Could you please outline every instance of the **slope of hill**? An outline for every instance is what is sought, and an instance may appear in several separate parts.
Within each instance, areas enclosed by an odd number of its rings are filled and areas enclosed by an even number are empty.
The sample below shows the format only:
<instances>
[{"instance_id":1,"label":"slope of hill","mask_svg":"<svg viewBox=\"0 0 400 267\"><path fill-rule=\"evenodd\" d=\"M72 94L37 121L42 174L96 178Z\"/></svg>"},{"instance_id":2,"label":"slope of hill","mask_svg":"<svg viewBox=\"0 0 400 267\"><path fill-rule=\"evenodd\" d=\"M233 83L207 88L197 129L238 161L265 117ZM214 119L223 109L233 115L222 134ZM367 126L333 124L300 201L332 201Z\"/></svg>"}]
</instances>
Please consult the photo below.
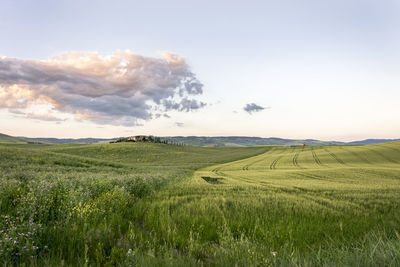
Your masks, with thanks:
<instances>
[{"instance_id":1,"label":"slope of hill","mask_svg":"<svg viewBox=\"0 0 400 267\"><path fill-rule=\"evenodd\" d=\"M400 139L365 139L365 140L349 142L348 144L357 145L375 144L391 142L396 141L400 141Z\"/></svg>"},{"instance_id":2,"label":"slope of hill","mask_svg":"<svg viewBox=\"0 0 400 267\"><path fill-rule=\"evenodd\" d=\"M26 143L29 141L23 138L15 137L3 134L0 133L0 142L5 143Z\"/></svg>"},{"instance_id":3,"label":"slope of hill","mask_svg":"<svg viewBox=\"0 0 400 267\"><path fill-rule=\"evenodd\" d=\"M30 138L24 137L22 138L30 140L32 141L36 141L48 143L59 144L78 143L92 144L96 143L107 142L113 141L118 139L116 138L111 139L93 138L80 138L76 139L68 138Z\"/></svg>"}]
</instances>

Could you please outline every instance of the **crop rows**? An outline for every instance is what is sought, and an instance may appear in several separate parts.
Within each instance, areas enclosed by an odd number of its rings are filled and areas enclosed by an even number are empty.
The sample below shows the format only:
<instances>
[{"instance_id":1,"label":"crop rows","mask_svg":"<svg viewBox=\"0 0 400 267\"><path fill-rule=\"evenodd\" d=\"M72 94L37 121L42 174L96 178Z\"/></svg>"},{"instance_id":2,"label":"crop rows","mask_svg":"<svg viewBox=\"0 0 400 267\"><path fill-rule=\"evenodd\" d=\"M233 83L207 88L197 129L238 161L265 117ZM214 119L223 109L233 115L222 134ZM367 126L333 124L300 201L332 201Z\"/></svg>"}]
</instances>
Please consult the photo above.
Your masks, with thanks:
<instances>
[{"instance_id":1,"label":"crop rows","mask_svg":"<svg viewBox=\"0 0 400 267\"><path fill-rule=\"evenodd\" d=\"M387 144L363 146L333 146L225 148L207 148L149 144L61 145L0 145L0 265L57 266L245 266L400 266L400 163L400 142Z\"/></svg>"}]
</instances>

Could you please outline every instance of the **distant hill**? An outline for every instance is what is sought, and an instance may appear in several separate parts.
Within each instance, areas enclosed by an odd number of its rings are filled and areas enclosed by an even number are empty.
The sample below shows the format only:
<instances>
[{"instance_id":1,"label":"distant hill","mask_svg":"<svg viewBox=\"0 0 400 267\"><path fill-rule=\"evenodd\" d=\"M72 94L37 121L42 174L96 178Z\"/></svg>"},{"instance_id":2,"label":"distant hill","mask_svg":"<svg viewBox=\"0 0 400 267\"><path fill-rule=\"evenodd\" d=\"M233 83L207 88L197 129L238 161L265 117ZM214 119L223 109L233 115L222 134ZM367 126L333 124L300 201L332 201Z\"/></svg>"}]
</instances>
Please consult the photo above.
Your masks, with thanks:
<instances>
[{"instance_id":1,"label":"distant hill","mask_svg":"<svg viewBox=\"0 0 400 267\"><path fill-rule=\"evenodd\" d=\"M200 146L250 146L273 145L299 145L304 143L308 145L335 145L346 144L342 142L330 141L322 141L311 139L300 140L288 139L277 138L273 137L269 138L254 137L236 136L216 137L194 136L189 136L185 137L181 136L175 136L171 137L162 137L163 140L167 140L173 143L182 143L187 145Z\"/></svg>"},{"instance_id":2,"label":"distant hill","mask_svg":"<svg viewBox=\"0 0 400 267\"><path fill-rule=\"evenodd\" d=\"M346 144L359 145L373 144L384 143L396 141L400 141L400 139L365 139L367 140L357 141L349 142Z\"/></svg>"},{"instance_id":3,"label":"distant hill","mask_svg":"<svg viewBox=\"0 0 400 267\"><path fill-rule=\"evenodd\" d=\"M187 145L198 146L248 146L271 145L299 145L304 143L308 145L359 145L374 144L390 142L395 141L400 141L400 139L369 139L358 141L347 142L331 141L323 141L312 139L287 139L271 137L271 138L252 137L238 136L214 137L196 136L173 136L171 137L163 137L162 140L166 140L170 141L174 143L182 143Z\"/></svg>"},{"instance_id":4,"label":"distant hill","mask_svg":"<svg viewBox=\"0 0 400 267\"><path fill-rule=\"evenodd\" d=\"M172 136L168 137L160 137L162 141L167 141L170 143L182 144L194 146L251 146L274 145L298 145L304 143L308 145L354 145L375 144L396 141L400 141L400 139L369 139L358 141L347 142L329 141L323 141L312 139L287 139L272 137L268 138L239 136L222 136L218 137L198 136ZM37 142L42 143L64 144L71 143L83 143L87 144L100 143L107 143L118 140L125 137L111 138L80 138L76 139L68 138L38 138L18 137L14 137L0 133L0 142L17 143Z\"/></svg>"},{"instance_id":5,"label":"distant hill","mask_svg":"<svg viewBox=\"0 0 400 267\"><path fill-rule=\"evenodd\" d=\"M26 143L29 141L23 138L15 137L3 134L0 133L0 142L9 143Z\"/></svg>"},{"instance_id":6,"label":"distant hill","mask_svg":"<svg viewBox=\"0 0 400 267\"><path fill-rule=\"evenodd\" d=\"M68 138L60 138L62 139L56 138L32 138L22 137L25 139L32 141L36 141L46 143L60 144L75 143L83 143L88 144L105 142L107 143L111 141L117 140L118 138L109 139L95 138L80 138L76 139Z\"/></svg>"}]
</instances>

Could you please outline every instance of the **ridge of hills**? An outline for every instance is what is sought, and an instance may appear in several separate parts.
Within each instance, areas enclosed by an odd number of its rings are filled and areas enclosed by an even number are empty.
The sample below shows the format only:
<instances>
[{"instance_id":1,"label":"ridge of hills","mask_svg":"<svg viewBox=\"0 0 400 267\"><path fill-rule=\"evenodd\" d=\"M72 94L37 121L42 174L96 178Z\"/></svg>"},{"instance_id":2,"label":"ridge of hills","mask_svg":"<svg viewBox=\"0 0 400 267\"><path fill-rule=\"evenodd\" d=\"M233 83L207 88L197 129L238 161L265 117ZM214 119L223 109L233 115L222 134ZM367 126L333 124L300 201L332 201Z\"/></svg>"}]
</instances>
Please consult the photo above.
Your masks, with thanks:
<instances>
[{"instance_id":1,"label":"ridge of hills","mask_svg":"<svg viewBox=\"0 0 400 267\"><path fill-rule=\"evenodd\" d=\"M357 141L348 142L330 141L323 141L312 139L288 139L273 137L265 138L259 137L237 136L218 136L214 137L206 136L169 136L167 137L159 137L163 140L167 140L172 143L177 143L194 146L222 146L239 147L252 146L275 145L299 145L304 143L308 145L356 145L375 144L396 141L400 141L400 139L368 139ZM43 143L60 144L83 143L87 144L98 143L106 143L120 139L118 138L79 138L75 139L71 138L39 138L19 137L15 137L3 134L0 133L0 142L9 143Z\"/></svg>"}]
</instances>

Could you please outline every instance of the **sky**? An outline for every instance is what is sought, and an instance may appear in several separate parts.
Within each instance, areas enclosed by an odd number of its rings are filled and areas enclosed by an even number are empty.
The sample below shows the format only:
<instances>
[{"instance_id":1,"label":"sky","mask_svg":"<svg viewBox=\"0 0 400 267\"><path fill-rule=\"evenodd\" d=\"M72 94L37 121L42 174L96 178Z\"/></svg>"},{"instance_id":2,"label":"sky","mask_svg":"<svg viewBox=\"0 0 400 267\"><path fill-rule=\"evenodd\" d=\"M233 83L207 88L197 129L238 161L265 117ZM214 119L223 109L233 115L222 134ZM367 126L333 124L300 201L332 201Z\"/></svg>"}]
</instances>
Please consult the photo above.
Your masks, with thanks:
<instances>
[{"instance_id":1,"label":"sky","mask_svg":"<svg viewBox=\"0 0 400 267\"><path fill-rule=\"evenodd\" d=\"M41 1L2 0L0 6L0 132L14 136L71 138L88 137L108 138L141 134L161 136L183 135L212 136L251 136L348 141L370 138L400 138L400 2L395 0L369 1L342 0L242 1L209 0L133 1Z\"/></svg>"}]
</instances>

